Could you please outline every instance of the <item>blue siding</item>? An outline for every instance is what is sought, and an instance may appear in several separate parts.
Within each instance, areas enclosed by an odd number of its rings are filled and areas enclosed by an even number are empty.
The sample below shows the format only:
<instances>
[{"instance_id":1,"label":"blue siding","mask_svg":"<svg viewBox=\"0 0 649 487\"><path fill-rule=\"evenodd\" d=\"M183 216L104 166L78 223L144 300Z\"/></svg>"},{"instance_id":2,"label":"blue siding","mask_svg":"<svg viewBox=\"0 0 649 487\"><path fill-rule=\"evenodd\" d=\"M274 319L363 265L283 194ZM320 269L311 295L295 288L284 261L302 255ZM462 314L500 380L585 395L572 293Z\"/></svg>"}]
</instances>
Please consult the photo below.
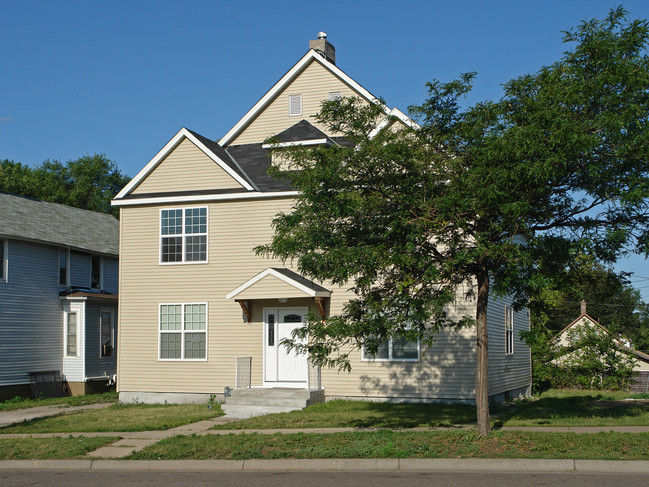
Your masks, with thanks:
<instances>
[{"instance_id":1,"label":"blue siding","mask_svg":"<svg viewBox=\"0 0 649 487\"><path fill-rule=\"evenodd\" d=\"M90 255L86 253L70 252L70 285L74 288L90 288L90 266L91 264Z\"/></svg>"},{"instance_id":2,"label":"blue siding","mask_svg":"<svg viewBox=\"0 0 649 487\"><path fill-rule=\"evenodd\" d=\"M10 240L8 244L8 281L0 283L0 385L28 383L28 372L38 370L62 370L63 337L62 308L58 293L58 249L55 247L20 241Z\"/></svg>"},{"instance_id":3,"label":"blue siding","mask_svg":"<svg viewBox=\"0 0 649 487\"><path fill-rule=\"evenodd\" d=\"M104 257L103 260L103 289L108 292L112 294L118 294L118 258Z\"/></svg>"}]
</instances>

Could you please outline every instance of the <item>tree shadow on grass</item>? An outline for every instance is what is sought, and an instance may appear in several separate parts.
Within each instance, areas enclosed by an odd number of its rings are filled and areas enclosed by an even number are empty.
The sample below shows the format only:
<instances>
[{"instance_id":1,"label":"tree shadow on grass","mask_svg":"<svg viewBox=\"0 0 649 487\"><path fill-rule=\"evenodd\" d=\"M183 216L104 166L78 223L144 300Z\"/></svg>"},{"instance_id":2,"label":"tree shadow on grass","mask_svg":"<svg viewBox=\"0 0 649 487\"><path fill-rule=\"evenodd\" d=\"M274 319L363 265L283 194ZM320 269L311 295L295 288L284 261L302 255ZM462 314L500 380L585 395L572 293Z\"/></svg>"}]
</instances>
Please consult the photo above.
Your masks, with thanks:
<instances>
[{"instance_id":1,"label":"tree shadow on grass","mask_svg":"<svg viewBox=\"0 0 649 487\"><path fill-rule=\"evenodd\" d=\"M367 414L348 420L349 427L366 428L402 428L425 427L451 427L459 425L475 424L476 420L475 407L470 405L434 403L394 403L371 402L363 404Z\"/></svg>"},{"instance_id":2,"label":"tree shadow on grass","mask_svg":"<svg viewBox=\"0 0 649 487\"><path fill-rule=\"evenodd\" d=\"M582 424L585 418L593 420L609 419L613 422L626 418L646 416L649 424L649 401L619 401L603 400L603 395L593 392L593 394L562 397L543 397L535 401L504 405L494 410L495 427L514 425L520 422L524 422L540 426L565 425L565 421L574 419L577 426Z\"/></svg>"}]
</instances>

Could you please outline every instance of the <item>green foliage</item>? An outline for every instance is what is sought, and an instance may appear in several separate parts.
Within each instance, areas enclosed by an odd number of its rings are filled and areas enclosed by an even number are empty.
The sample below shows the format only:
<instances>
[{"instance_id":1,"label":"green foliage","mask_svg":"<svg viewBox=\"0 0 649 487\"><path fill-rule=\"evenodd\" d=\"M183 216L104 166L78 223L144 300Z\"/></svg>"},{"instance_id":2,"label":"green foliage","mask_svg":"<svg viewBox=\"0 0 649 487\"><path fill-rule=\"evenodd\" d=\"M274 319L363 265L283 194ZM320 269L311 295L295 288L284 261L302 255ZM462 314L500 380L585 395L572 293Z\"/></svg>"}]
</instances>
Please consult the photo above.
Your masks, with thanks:
<instances>
[{"instance_id":1,"label":"green foliage","mask_svg":"<svg viewBox=\"0 0 649 487\"><path fill-rule=\"evenodd\" d=\"M556 338L550 340L552 333L548 330L539 326L523 335L531 349L533 368L533 387L536 392L551 388L573 388L618 390L627 388L633 371L633 356L625 351L624 345L613 330L607 331L597 326L589 324L577 324L570 328L565 334L565 344Z\"/></svg>"},{"instance_id":2,"label":"green foliage","mask_svg":"<svg viewBox=\"0 0 649 487\"><path fill-rule=\"evenodd\" d=\"M587 303L587 314L608 328L616 329L631 341L634 349L649 352L649 307L641 298L639 291L632 286L626 273L619 274L599 263L593 257L581 254L564 271L555 276L550 284L532 297L530 304L532 328L544 327L557 333L580 315L580 302L584 299Z\"/></svg>"},{"instance_id":3,"label":"green foliage","mask_svg":"<svg viewBox=\"0 0 649 487\"><path fill-rule=\"evenodd\" d=\"M99 212L112 214L118 217L118 209L111 207L110 202L119 191L130 181L129 177L122 174L115 163L103 155L94 154L85 156L63 163L59 161L46 161L32 169L25 165L7 160L0 161L0 190L12 193Z\"/></svg>"},{"instance_id":4,"label":"green foliage","mask_svg":"<svg viewBox=\"0 0 649 487\"><path fill-rule=\"evenodd\" d=\"M520 307L527 303L530 295L546 287L550 276L562 273L576 255L587 252L608 263L623 252L649 250L649 60L645 51L649 35L647 21L628 21L624 10L618 7L604 19L587 21L565 34L564 40L574 46L556 63L506 83L503 99L461 109L460 98L470 90L475 74L469 73L450 83L430 82L428 99L410 109L420 126L377 129L377 122L385 117L382 106L348 98L323 104L317 120L332 132L344 135L351 145L283 150L283 158L289 160L288 171L273 170L301 192L291 212L279 215L273 222L276 234L270 244L256 248L258 253L296 261L299 271L308 277L350 287L355 294L337 317L310 320L298 334L311 340L304 348L320 364L349 369L349 349L365 347L371 352L382 340L404 334L429 346L440 327L478 323L478 344L490 294L512 294ZM476 314L451 324L445 313L447 306L468 293L476 298ZM466 290L465 282L477 283L477 288Z\"/></svg>"}]
</instances>

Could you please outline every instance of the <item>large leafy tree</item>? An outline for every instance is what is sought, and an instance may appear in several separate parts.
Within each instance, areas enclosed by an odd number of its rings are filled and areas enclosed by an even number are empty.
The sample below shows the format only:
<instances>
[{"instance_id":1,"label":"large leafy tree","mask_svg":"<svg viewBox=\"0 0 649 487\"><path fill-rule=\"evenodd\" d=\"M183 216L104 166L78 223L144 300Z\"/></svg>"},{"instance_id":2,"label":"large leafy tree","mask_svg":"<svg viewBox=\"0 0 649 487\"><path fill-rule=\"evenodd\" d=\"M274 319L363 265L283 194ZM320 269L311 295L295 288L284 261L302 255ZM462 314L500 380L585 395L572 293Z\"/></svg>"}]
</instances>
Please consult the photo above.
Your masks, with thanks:
<instances>
[{"instance_id":1,"label":"large leafy tree","mask_svg":"<svg viewBox=\"0 0 649 487\"><path fill-rule=\"evenodd\" d=\"M571 257L581 250L610 263L624 250L648 251L649 131L649 62L645 50L649 34L647 21L628 21L623 9L615 9L603 20L590 20L565 34L565 41L574 45L558 62L506 83L500 101L480 103L462 110L459 99L471 89L473 73L449 83L431 82L426 102L411 109L420 127L376 131L376 121L382 117L382 107L349 99L324 103L318 120L349 139L351 146L293 150L282 157L290 159L289 171L280 173L300 192L292 212L278 215L274 221L275 235L271 243L257 248L258 252L295 260L300 271L308 276L351 287L355 294L340 314L324 321L310 320L300 332L310 340L306 349L320 363L349 369L349 347L366 347L372 352L382 340L403 334L430 344L438 327L450 324L443 311L469 283L476 302L475 315L466 318L476 325L476 397L479 433L489 433L486 314L490 294L510 294L522 305L552 272L565 268Z\"/></svg>"},{"instance_id":2,"label":"large leafy tree","mask_svg":"<svg viewBox=\"0 0 649 487\"><path fill-rule=\"evenodd\" d=\"M104 155L95 154L83 156L65 163L56 160L44 162L34 168L8 160L0 161L0 190L53 202L118 216L118 209L111 207L110 202L119 191L129 182L130 178L120 172L116 164Z\"/></svg>"}]
</instances>

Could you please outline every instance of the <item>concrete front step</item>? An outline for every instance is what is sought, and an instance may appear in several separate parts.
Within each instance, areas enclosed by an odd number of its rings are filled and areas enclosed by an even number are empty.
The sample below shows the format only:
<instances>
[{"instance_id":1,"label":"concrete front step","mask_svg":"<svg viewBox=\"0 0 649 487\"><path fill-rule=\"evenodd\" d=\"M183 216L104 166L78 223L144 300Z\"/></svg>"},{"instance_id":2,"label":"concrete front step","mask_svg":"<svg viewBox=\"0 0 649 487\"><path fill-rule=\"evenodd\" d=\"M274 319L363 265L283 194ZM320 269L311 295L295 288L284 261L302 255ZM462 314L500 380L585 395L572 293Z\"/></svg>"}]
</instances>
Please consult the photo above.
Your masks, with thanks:
<instances>
[{"instance_id":1,"label":"concrete front step","mask_svg":"<svg viewBox=\"0 0 649 487\"><path fill-rule=\"evenodd\" d=\"M251 388L249 389L236 389L232 391L222 408L228 417L237 418L245 418L259 415L293 411L303 409L309 405L324 401L324 391L320 390L308 391L304 389L276 388Z\"/></svg>"}]
</instances>

